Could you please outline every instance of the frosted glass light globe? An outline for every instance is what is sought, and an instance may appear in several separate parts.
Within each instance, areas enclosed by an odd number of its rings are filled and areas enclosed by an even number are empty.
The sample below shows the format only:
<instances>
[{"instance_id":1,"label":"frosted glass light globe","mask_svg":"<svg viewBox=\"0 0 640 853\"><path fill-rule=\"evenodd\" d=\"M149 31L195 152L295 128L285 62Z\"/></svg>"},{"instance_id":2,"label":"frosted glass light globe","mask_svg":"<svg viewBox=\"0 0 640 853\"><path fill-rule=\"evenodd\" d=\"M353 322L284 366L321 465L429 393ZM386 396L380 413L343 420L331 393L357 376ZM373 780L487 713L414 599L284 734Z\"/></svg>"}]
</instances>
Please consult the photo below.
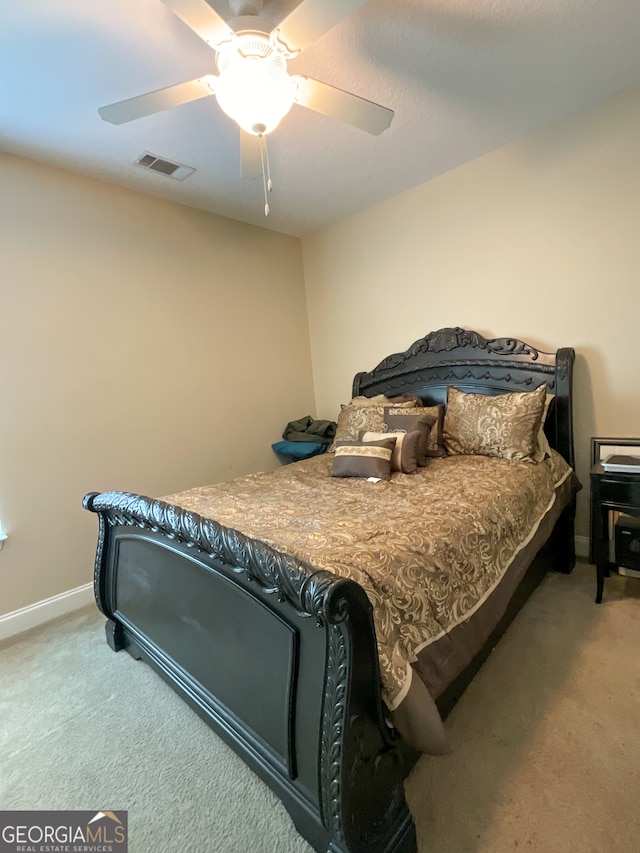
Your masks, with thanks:
<instances>
[{"instance_id":1,"label":"frosted glass light globe","mask_svg":"<svg viewBox=\"0 0 640 853\"><path fill-rule=\"evenodd\" d=\"M269 61L256 57L245 57L238 55L220 74L216 82L215 93L221 109L247 132L254 135L266 134L274 130L282 119L290 110L294 101L296 84L286 71Z\"/></svg>"}]
</instances>

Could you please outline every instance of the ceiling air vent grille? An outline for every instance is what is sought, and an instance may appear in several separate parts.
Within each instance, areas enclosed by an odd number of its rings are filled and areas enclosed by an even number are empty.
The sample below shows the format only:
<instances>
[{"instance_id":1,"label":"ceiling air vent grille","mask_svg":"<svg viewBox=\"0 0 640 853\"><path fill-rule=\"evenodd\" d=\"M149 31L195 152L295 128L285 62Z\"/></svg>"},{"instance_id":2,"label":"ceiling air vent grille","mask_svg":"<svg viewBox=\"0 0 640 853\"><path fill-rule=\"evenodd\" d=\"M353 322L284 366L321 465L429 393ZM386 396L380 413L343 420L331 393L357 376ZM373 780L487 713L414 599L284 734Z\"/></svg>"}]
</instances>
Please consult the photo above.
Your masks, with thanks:
<instances>
[{"instance_id":1,"label":"ceiling air vent grille","mask_svg":"<svg viewBox=\"0 0 640 853\"><path fill-rule=\"evenodd\" d=\"M146 152L135 161L135 165L151 170L176 180L183 180L194 172L195 168L165 159L149 152Z\"/></svg>"}]
</instances>

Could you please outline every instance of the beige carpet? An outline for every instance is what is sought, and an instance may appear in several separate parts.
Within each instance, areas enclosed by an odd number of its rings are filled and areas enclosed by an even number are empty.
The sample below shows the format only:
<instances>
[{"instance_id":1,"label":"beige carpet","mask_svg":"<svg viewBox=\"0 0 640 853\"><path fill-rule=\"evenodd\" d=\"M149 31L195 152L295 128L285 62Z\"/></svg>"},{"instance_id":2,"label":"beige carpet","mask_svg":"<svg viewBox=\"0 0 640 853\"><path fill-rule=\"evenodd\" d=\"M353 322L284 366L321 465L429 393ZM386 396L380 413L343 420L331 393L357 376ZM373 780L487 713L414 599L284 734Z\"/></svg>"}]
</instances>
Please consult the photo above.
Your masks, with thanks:
<instances>
[{"instance_id":1,"label":"beige carpet","mask_svg":"<svg viewBox=\"0 0 640 853\"><path fill-rule=\"evenodd\" d=\"M446 758L422 757L407 783L407 797L418 827L420 853L496 853L519 850L551 853L640 851L640 581L614 578L606 583L604 605L594 605L594 569L583 564L570 576L548 576L446 722L455 748ZM103 640L102 617L88 609L0 646L0 809L129 809L130 853L310 853L276 798L148 667L110 651Z\"/></svg>"},{"instance_id":2,"label":"beige carpet","mask_svg":"<svg viewBox=\"0 0 640 853\"><path fill-rule=\"evenodd\" d=\"M621 853L640 849L640 580L615 577L606 582L604 604L595 605L595 568L580 563L570 576L549 575L515 621L447 721L454 752L443 758L422 758L406 784L407 799L417 820L420 853L496 853L519 850L553 853Z\"/></svg>"}]
</instances>

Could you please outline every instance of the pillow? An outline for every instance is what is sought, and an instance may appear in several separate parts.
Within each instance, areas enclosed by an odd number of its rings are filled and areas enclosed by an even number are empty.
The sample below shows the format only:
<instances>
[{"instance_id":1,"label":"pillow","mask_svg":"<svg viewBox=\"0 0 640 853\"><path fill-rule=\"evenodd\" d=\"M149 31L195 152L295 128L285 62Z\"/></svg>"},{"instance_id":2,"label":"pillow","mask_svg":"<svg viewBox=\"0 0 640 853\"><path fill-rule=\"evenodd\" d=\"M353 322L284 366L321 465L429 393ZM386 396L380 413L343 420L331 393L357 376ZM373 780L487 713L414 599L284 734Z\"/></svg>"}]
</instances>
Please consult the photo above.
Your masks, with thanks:
<instances>
[{"instance_id":1,"label":"pillow","mask_svg":"<svg viewBox=\"0 0 640 853\"><path fill-rule=\"evenodd\" d=\"M335 456L328 476L341 477L352 477L389 479L391 472L391 458L396 442L396 437L388 437L383 440L364 443L358 440L336 442Z\"/></svg>"},{"instance_id":2,"label":"pillow","mask_svg":"<svg viewBox=\"0 0 640 853\"><path fill-rule=\"evenodd\" d=\"M396 440L391 459L391 472L396 471L407 474L415 473L418 469L418 461L420 453L420 443L422 436L419 431L385 432L373 432L361 430L359 434L359 440L366 443L383 440L393 436Z\"/></svg>"},{"instance_id":3,"label":"pillow","mask_svg":"<svg viewBox=\"0 0 640 853\"><path fill-rule=\"evenodd\" d=\"M405 393L397 397L389 398L383 394L379 394L372 397L360 396L352 398L351 404L368 406L369 405L388 405L392 404L401 406L412 401L415 406L422 405L422 399L410 393Z\"/></svg>"},{"instance_id":4,"label":"pillow","mask_svg":"<svg viewBox=\"0 0 640 853\"><path fill-rule=\"evenodd\" d=\"M537 462L541 462L546 458L551 456L551 449L544 428L552 403L556 395L547 392L543 414L540 427L538 431L536 442L536 448L532 458Z\"/></svg>"},{"instance_id":5,"label":"pillow","mask_svg":"<svg viewBox=\"0 0 640 853\"><path fill-rule=\"evenodd\" d=\"M398 411L398 406L388 407L385 414L385 422L386 420L386 415L406 414L410 414L414 416L429 416L435 419L434 424L431 428L427 442L426 457L442 457L447 455L444 443L443 434L443 430L445 411L445 406L441 404L426 407L425 406L413 407L409 411L403 410Z\"/></svg>"},{"instance_id":6,"label":"pillow","mask_svg":"<svg viewBox=\"0 0 640 853\"><path fill-rule=\"evenodd\" d=\"M392 414L388 408L385 409L384 418L385 425L389 432L408 432L418 431L420 436L418 444L418 449L417 462L420 467L424 467L427 463L427 456L429 436L432 428L437 419L436 415L428 414L422 414L420 409L411 409L402 414ZM416 415L410 413L415 411L419 413Z\"/></svg>"},{"instance_id":7,"label":"pillow","mask_svg":"<svg viewBox=\"0 0 640 853\"><path fill-rule=\"evenodd\" d=\"M546 385L542 384L535 391L509 393L493 396L464 392L451 386L448 390L448 401L444 424L444 438L446 449L451 455L482 455L517 460L533 460L538 433L542 419L546 395Z\"/></svg>"},{"instance_id":8,"label":"pillow","mask_svg":"<svg viewBox=\"0 0 640 853\"><path fill-rule=\"evenodd\" d=\"M367 401L363 403L358 402L362 398L356 397L348 404L342 406L338 419L334 442L329 448L329 452L334 451L337 441L356 440L360 430L379 431L384 431L384 407L392 404L402 410L415 407L417 398L412 395L407 395L408 399L403 397L393 398L388 398L378 394L378 399L372 398L363 398Z\"/></svg>"}]
</instances>

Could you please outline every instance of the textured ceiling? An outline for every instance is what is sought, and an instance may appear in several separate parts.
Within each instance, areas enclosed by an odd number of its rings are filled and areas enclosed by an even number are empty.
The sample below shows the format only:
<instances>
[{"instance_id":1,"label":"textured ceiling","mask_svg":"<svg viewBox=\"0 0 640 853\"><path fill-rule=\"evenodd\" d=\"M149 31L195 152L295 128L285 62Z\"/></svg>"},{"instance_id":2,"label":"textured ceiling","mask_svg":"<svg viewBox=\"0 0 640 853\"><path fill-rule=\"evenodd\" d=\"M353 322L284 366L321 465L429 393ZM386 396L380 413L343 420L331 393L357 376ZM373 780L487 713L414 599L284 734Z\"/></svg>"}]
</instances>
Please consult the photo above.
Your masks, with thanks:
<instances>
[{"instance_id":1,"label":"textured ceiling","mask_svg":"<svg viewBox=\"0 0 640 853\"><path fill-rule=\"evenodd\" d=\"M296 105L268 141L274 188L269 219L264 218L261 181L240 178L238 130L210 97L120 126L109 125L98 117L97 107L215 71L215 53L158 0L5 0L0 5L0 149L19 154L274 230L300 235L383 200L640 81L640 0L370 0L290 63L290 71L309 75L394 109L392 126L377 138ZM196 172L181 183L132 165L145 150L196 168ZM298 3L294 0L266 0L263 15L276 22ZM226 1L209 0L226 20L234 17Z\"/></svg>"}]
</instances>

